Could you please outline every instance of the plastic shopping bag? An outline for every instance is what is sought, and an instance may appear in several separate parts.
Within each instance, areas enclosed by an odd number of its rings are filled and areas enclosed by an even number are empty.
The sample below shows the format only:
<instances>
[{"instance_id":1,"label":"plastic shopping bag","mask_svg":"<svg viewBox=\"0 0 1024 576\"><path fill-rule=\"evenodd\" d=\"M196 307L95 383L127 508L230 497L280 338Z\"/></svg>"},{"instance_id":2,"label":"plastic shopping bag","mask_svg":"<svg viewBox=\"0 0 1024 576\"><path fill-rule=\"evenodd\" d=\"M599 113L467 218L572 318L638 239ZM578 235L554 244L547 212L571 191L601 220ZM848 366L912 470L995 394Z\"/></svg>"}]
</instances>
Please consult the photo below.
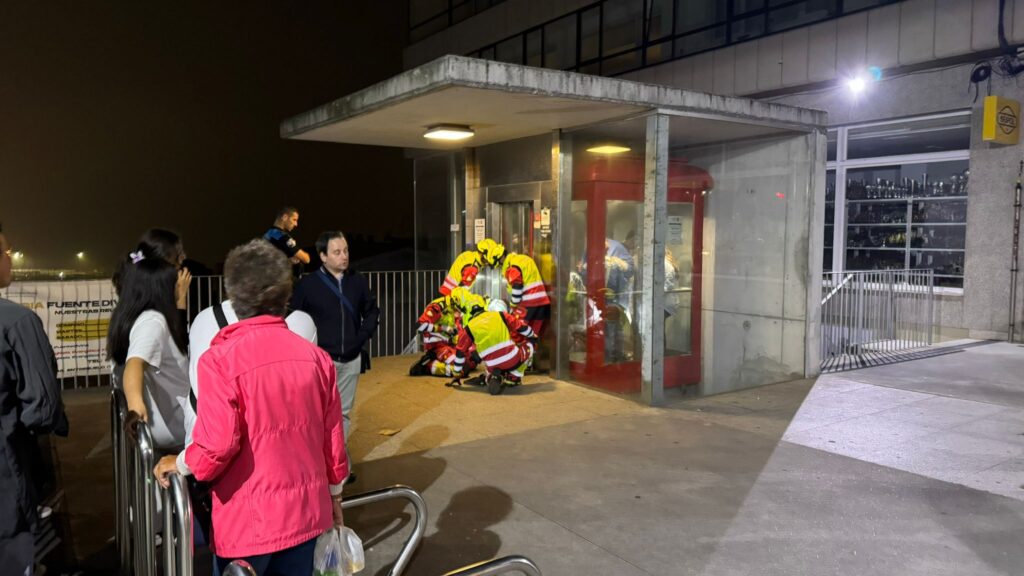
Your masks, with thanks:
<instances>
[{"instance_id":1,"label":"plastic shopping bag","mask_svg":"<svg viewBox=\"0 0 1024 576\"><path fill-rule=\"evenodd\" d=\"M351 571L346 574L354 574L362 570L365 565L365 559L363 547L361 540L355 532L350 528L345 526L340 529L340 541L342 553L344 560L343 564Z\"/></svg>"},{"instance_id":2,"label":"plastic shopping bag","mask_svg":"<svg viewBox=\"0 0 1024 576\"><path fill-rule=\"evenodd\" d=\"M314 556L314 567L313 576L350 576L364 568L365 560L361 541L351 528L345 527L341 529L333 528L325 532L317 539Z\"/></svg>"}]
</instances>

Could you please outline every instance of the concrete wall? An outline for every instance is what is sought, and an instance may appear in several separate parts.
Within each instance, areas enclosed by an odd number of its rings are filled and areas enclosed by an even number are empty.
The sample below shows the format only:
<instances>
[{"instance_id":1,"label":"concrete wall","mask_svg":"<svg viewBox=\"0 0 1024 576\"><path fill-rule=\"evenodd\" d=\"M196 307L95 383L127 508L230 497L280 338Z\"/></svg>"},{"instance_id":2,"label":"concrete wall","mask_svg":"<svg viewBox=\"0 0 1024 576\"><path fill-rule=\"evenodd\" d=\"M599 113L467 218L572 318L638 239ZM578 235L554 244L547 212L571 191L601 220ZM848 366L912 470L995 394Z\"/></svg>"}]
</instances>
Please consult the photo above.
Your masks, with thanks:
<instances>
[{"instance_id":1,"label":"concrete wall","mask_svg":"<svg viewBox=\"0 0 1024 576\"><path fill-rule=\"evenodd\" d=\"M750 95L847 77L872 65L887 69L918 65L939 59L965 55L998 47L997 30L998 0L908 0L899 3L794 30L633 72L622 77L639 81L670 85L726 95ZM1024 0L1007 0L1004 28L1011 42L1024 42Z\"/></svg>"},{"instance_id":2,"label":"concrete wall","mask_svg":"<svg viewBox=\"0 0 1024 576\"><path fill-rule=\"evenodd\" d=\"M703 360L701 394L710 394L804 377L807 350L808 290L821 291L812 286L808 265L812 251L810 237L815 196L823 196L823 190L812 189L812 139L803 135L795 137L718 145L684 151L692 164L708 169L715 181L714 189L706 196L704 219L704 247L702 309Z\"/></svg>"},{"instance_id":3,"label":"concrete wall","mask_svg":"<svg viewBox=\"0 0 1024 576\"><path fill-rule=\"evenodd\" d=\"M846 77L870 65L888 69L918 65L936 60L997 48L998 0L907 0L902 2L739 44L626 74L624 78L727 95L749 95ZM508 0L495 7L407 47L404 52L404 64L407 69L446 54L466 54L590 4L593 0ZM1010 42L1024 42L1024 0L1007 0L1004 27Z\"/></svg>"}]
</instances>

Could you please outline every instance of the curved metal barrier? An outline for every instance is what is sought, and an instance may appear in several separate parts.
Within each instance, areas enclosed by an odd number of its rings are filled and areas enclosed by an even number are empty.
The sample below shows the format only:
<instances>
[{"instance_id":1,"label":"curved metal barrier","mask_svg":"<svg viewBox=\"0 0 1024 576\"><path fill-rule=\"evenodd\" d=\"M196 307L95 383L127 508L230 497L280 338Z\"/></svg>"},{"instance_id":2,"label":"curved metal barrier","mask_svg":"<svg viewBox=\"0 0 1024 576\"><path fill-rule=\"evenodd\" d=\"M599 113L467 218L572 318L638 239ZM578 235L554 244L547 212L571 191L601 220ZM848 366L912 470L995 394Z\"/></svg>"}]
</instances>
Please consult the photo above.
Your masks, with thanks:
<instances>
[{"instance_id":1,"label":"curved metal barrier","mask_svg":"<svg viewBox=\"0 0 1024 576\"><path fill-rule=\"evenodd\" d=\"M156 548L157 531L155 524L158 485L152 473L155 462L155 450L149 426L141 422L137 429L135 445L130 445L123 426L128 412L123 390L111 387L111 430L115 492L115 538L120 575L154 576L158 574ZM193 576L192 511L186 480L178 475L172 475L170 488L159 493L163 506L163 576Z\"/></svg>"},{"instance_id":2,"label":"curved metal barrier","mask_svg":"<svg viewBox=\"0 0 1024 576\"><path fill-rule=\"evenodd\" d=\"M409 500L412 504L416 513L415 525L413 530L403 547L402 550L388 574L390 576L398 576L403 573L409 562L412 555L422 540L426 527L426 505L421 495L410 487L399 485L393 486L344 498L342 502L342 509L348 509L358 507L363 505L392 499L403 498Z\"/></svg>"},{"instance_id":3,"label":"curved metal barrier","mask_svg":"<svg viewBox=\"0 0 1024 576\"><path fill-rule=\"evenodd\" d=\"M524 556L516 555L511 555L505 557L470 565L445 574L444 576L490 576L509 573L518 571L529 576L541 576L541 572L534 562Z\"/></svg>"},{"instance_id":4,"label":"curved metal barrier","mask_svg":"<svg viewBox=\"0 0 1024 576\"><path fill-rule=\"evenodd\" d=\"M155 481L151 472L154 466L154 447L150 430L148 425L141 423L136 428L137 449L129 451L129 458L132 462L132 478L127 487L133 496L132 519L134 529L132 545L134 556L135 576L156 576L156 532L154 519L156 514Z\"/></svg>"},{"instance_id":5,"label":"curved metal barrier","mask_svg":"<svg viewBox=\"0 0 1024 576\"><path fill-rule=\"evenodd\" d=\"M193 514L186 479L178 474L173 474L169 476L170 485L168 489L163 490L164 514L164 576L193 576Z\"/></svg>"},{"instance_id":6,"label":"curved metal barrier","mask_svg":"<svg viewBox=\"0 0 1024 576\"><path fill-rule=\"evenodd\" d=\"M129 501L127 456L123 428L124 419L127 412L125 400L122 392L116 388L111 387L111 429L113 472L115 491L115 542L120 574L128 574L132 562L130 521L131 509Z\"/></svg>"}]
</instances>

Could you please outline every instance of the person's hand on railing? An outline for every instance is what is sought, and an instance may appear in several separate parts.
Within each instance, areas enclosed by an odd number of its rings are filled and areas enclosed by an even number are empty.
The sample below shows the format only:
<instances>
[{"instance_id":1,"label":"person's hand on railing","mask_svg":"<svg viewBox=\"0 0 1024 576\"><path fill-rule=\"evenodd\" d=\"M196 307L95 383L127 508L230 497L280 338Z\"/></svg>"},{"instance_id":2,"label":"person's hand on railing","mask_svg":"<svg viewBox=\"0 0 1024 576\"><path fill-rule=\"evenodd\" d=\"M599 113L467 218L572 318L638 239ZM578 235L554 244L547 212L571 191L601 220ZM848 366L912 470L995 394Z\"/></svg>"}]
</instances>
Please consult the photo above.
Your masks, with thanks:
<instances>
[{"instance_id":1,"label":"person's hand on railing","mask_svg":"<svg viewBox=\"0 0 1024 576\"><path fill-rule=\"evenodd\" d=\"M137 427L140 422L148 422L148 413L144 405L134 407L130 407L124 421L124 431L132 443L137 442Z\"/></svg>"},{"instance_id":2,"label":"person's hand on railing","mask_svg":"<svg viewBox=\"0 0 1024 576\"><path fill-rule=\"evenodd\" d=\"M161 487L166 489L170 487L169 475L178 473L177 464L177 455L166 455L161 458L153 469L153 473Z\"/></svg>"}]
</instances>

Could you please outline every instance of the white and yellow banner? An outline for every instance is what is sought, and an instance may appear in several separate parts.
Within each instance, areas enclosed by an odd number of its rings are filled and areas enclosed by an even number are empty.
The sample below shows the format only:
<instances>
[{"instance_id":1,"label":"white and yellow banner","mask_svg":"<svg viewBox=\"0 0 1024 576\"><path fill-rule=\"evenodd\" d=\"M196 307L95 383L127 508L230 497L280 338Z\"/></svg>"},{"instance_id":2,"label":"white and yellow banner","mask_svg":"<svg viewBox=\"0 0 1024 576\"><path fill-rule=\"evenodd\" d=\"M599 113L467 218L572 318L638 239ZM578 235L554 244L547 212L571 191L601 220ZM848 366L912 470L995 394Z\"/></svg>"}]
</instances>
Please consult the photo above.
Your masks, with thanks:
<instances>
[{"instance_id":1,"label":"white and yellow banner","mask_svg":"<svg viewBox=\"0 0 1024 576\"><path fill-rule=\"evenodd\" d=\"M109 374L110 367L106 357L106 340L110 317L117 302L111 282L107 280L80 280L57 282L15 282L0 294L4 298L27 307L35 312L41 319L57 359L58 373L60 378Z\"/></svg>"}]
</instances>

